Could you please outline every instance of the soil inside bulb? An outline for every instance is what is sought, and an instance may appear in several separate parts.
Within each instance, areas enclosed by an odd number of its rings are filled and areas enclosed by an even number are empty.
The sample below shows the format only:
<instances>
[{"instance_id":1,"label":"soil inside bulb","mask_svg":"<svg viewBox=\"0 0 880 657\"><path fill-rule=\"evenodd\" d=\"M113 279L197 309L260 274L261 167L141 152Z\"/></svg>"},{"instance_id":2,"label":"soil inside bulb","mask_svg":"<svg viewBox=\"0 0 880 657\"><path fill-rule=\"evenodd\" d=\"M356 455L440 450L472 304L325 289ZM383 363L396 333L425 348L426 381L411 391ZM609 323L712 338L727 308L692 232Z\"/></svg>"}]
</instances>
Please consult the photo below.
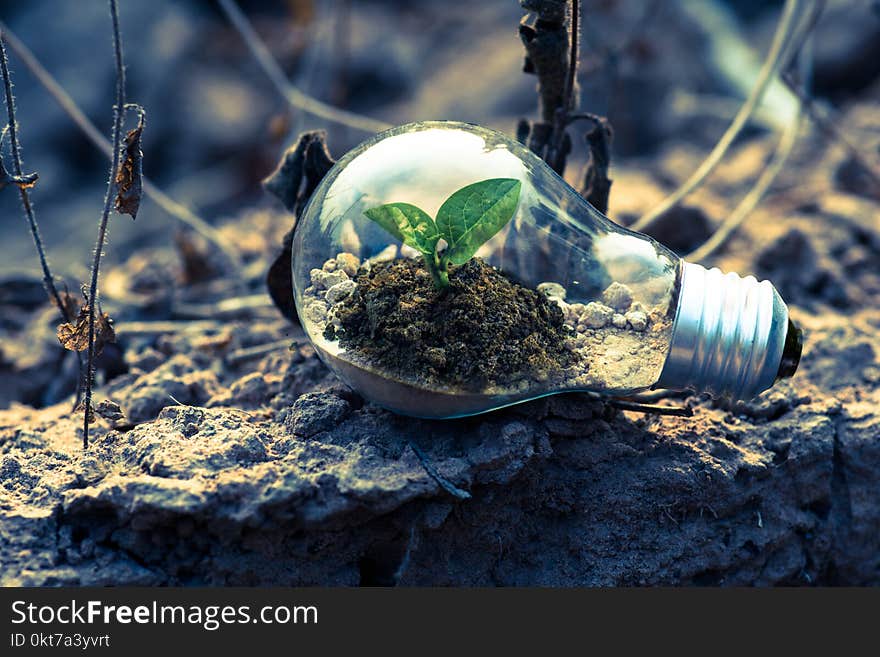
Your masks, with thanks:
<instances>
[{"instance_id":1,"label":"soil inside bulb","mask_svg":"<svg viewBox=\"0 0 880 657\"><path fill-rule=\"evenodd\" d=\"M564 313L540 293L519 285L479 259L473 259L449 272L450 287L443 290L436 289L428 272L418 260L396 259L375 265L357 275L355 291L334 308L339 329L329 324L324 334L327 339L339 339L340 346L380 364L396 378L416 379L418 383L431 387L454 387L474 392L496 387L505 387L523 380L546 380L554 373L573 364L575 356L565 348L565 339L573 333L564 326Z\"/></svg>"},{"instance_id":2,"label":"soil inside bulb","mask_svg":"<svg viewBox=\"0 0 880 657\"><path fill-rule=\"evenodd\" d=\"M628 290L617 284L609 288L608 304L616 305L618 312L603 303L569 304L552 295L566 292L556 283L539 286L540 291L525 287L477 257L449 272L450 288L437 291L420 258L397 257L396 248L394 255L362 264L351 254L342 254L312 272L312 284L304 292L302 315L328 343L338 345L338 357L385 377L427 389L501 395L570 388L620 393L649 387L657 380L668 350L671 322L663 313L646 311L626 297Z\"/></svg>"}]
</instances>

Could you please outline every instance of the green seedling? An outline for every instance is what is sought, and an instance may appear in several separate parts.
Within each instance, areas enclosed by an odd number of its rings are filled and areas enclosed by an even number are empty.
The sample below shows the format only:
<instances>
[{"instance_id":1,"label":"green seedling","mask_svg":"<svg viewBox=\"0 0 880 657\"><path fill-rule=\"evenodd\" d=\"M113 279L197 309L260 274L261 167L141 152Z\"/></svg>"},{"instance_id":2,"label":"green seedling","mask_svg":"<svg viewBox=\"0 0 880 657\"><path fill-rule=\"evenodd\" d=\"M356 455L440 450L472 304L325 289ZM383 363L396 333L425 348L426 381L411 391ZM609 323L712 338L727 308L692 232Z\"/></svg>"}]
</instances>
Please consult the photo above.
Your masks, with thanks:
<instances>
[{"instance_id":1,"label":"green seedling","mask_svg":"<svg viewBox=\"0 0 880 657\"><path fill-rule=\"evenodd\" d=\"M518 203L521 189L520 181L508 178L489 179L468 185L453 193L438 210L436 221L422 209L407 203L390 203L366 210L365 215L397 239L421 253L437 289L443 289L449 286L448 271L450 264L461 265L472 258L480 246L496 234L512 219ZM447 247L439 254L437 250L440 239L445 240Z\"/></svg>"}]
</instances>

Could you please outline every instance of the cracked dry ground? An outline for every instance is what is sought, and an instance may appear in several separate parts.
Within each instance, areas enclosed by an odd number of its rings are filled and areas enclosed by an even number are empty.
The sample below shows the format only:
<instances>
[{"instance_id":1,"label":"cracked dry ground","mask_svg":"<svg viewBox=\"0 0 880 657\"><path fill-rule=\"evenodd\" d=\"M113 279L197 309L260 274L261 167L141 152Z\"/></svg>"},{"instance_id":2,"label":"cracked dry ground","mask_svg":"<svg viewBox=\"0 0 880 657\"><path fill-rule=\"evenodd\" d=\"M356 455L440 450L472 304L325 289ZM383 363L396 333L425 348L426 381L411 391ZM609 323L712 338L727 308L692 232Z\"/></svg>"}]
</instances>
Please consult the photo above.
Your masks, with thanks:
<instances>
[{"instance_id":1,"label":"cracked dry ground","mask_svg":"<svg viewBox=\"0 0 880 657\"><path fill-rule=\"evenodd\" d=\"M879 314L866 312L842 319L804 317L811 337L799 376L752 403L726 408L692 397L693 419L629 417L576 395L559 396L471 420L432 422L401 418L368 405L332 379L308 347L274 353L232 371L223 362L223 353L254 341L254 331L234 323L213 343L197 332L145 347L141 367L110 382L99 395L118 401L136 427L121 432L99 427L89 452L80 449L79 417L71 417L68 401L42 410L16 405L0 414L0 580L4 584L508 584L527 585L880 583L880 439L880 370L877 363ZM406 439L415 440L442 475L473 494L463 502L449 497L423 468ZM281 322L267 322L256 337L289 331Z\"/></svg>"}]
</instances>

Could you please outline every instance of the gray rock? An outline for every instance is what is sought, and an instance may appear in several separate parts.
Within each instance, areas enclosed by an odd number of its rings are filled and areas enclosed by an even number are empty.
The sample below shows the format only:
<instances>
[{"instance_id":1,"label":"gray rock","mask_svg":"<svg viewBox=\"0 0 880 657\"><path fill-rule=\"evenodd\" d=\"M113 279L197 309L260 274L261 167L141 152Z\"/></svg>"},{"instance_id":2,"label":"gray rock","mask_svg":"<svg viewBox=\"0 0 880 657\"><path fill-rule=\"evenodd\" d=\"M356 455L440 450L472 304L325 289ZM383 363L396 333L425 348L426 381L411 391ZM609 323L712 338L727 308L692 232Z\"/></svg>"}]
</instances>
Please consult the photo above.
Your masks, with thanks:
<instances>
[{"instance_id":1,"label":"gray rock","mask_svg":"<svg viewBox=\"0 0 880 657\"><path fill-rule=\"evenodd\" d=\"M646 329L648 320L647 316L644 312L636 311L631 311L625 315L627 321L635 331L643 331Z\"/></svg>"},{"instance_id":2,"label":"gray rock","mask_svg":"<svg viewBox=\"0 0 880 657\"><path fill-rule=\"evenodd\" d=\"M337 268L347 274L348 276L353 278L356 274L360 265L360 260L353 254L346 252L342 252L337 255L336 260Z\"/></svg>"},{"instance_id":3,"label":"gray rock","mask_svg":"<svg viewBox=\"0 0 880 657\"><path fill-rule=\"evenodd\" d=\"M326 294L326 299L328 303L333 304L337 303L347 297L356 289L357 285L353 280L344 280L329 288Z\"/></svg>"},{"instance_id":4,"label":"gray rock","mask_svg":"<svg viewBox=\"0 0 880 657\"><path fill-rule=\"evenodd\" d=\"M306 393L296 400L286 421L286 425L291 433L300 437L310 437L321 432L328 431L337 425L349 415L351 408L349 402L337 396L318 393Z\"/></svg>"},{"instance_id":5,"label":"gray rock","mask_svg":"<svg viewBox=\"0 0 880 657\"><path fill-rule=\"evenodd\" d=\"M590 302L586 306L579 322L589 328L601 328L606 326L611 320L614 313L612 309L602 303L596 302Z\"/></svg>"},{"instance_id":6,"label":"gray rock","mask_svg":"<svg viewBox=\"0 0 880 657\"><path fill-rule=\"evenodd\" d=\"M633 300L633 296L631 291L626 285L616 282L612 282L604 291L602 297L603 302L608 306L624 314L629 308Z\"/></svg>"},{"instance_id":7,"label":"gray rock","mask_svg":"<svg viewBox=\"0 0 880 657\"><path fill-rule=\"evenodd\" d=\"M561 284L554 282L544 282L538 284L536 289L540 293L551 299L555 299L564 300L566 295L566 289Z\"/></svg>"}]
</instances>

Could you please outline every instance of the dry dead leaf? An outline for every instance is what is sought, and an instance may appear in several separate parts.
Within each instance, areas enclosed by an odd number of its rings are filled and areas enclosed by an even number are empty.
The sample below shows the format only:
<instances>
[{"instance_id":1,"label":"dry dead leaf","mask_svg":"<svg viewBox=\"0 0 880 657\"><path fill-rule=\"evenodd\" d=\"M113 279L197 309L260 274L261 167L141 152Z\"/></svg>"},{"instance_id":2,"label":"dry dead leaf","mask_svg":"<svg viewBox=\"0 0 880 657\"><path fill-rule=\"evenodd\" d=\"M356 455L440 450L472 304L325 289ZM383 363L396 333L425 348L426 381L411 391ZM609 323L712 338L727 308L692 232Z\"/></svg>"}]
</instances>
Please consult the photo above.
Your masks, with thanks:
<instances>
[{"instance_id":1,"label":"dry dead leaf","mask_svg":"<svg viewBox=\"0 0 880 657\"><path fill-rule=\"evenodd\" d=\"M115 207L118 213L129 214L134 220L138 212L142 194L142 159L141 140L144 127L144 113L141 109L137 127L128 132L124 140L122 158L116 176L117 193L115 201Z\"/></svg>"},{"instance_id":2,"label":"dry dead leaf","mask_svg":"<svg viewBox=\"0 0 880 657\"><path fill-rule=\"evenodd\" d=\"M63 323L58 326L57 335L62 346L66 349L71 351L80 352L88 350L88 342L89 308L87 304L80 307L75 323ZM94 334L94 355L100 354L105 344L115 342L116 338L112 320L107 313L100 312L95 315Z\"/></svg>"}]
</instances>

